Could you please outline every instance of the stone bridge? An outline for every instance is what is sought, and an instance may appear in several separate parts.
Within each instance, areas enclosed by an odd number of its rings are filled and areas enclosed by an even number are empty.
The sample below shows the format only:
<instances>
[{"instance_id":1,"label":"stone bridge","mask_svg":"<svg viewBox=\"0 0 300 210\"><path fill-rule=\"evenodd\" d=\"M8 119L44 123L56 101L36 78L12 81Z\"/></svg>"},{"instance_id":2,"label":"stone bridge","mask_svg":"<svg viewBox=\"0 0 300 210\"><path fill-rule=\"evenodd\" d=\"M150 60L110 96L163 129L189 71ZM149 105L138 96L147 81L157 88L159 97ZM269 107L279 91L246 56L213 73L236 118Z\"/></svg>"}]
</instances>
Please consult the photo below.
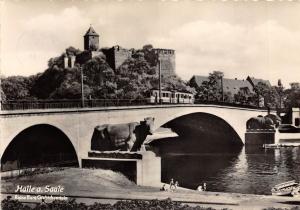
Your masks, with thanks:
<instances>
[{"instance_id":1,"label":"stone bridge","mask_svg":"<svg viewBox=\"0 0 300 210\"><path fill-rule=\"evenodd\" d=\"M237 135L239 143L244 143L246 128L246 122L250 117L267 114L267 110L261 110L213 105L150 105L148 106L116 107L102 108L59 109L39 110L11 111L3 111L0 113L1 127L0 137L1 141L1 159L5 153L11 153L18 150L14 150L14 142L20 142L18 151L21 151L35 147L41 151L50 149L61 148L68 147L65 145L60 145L59 141L67 141L75 152L80 166L81 160L88 157L88 152L91 147L91 139L95 126L102 124L112 124L134 122L138 122L142 120L146 117L155 117L155 129L173 120L179 119L184 116L186 119L200 113L206 118L197 118L199 122L202 120L214 122L215 120L228 127ZM207 130L207 132L223 132L215 130ZM28 151L28 155L32 155L35 153ZM58 143L52 144L52 141Z\"/></svg>"}]
</instances>

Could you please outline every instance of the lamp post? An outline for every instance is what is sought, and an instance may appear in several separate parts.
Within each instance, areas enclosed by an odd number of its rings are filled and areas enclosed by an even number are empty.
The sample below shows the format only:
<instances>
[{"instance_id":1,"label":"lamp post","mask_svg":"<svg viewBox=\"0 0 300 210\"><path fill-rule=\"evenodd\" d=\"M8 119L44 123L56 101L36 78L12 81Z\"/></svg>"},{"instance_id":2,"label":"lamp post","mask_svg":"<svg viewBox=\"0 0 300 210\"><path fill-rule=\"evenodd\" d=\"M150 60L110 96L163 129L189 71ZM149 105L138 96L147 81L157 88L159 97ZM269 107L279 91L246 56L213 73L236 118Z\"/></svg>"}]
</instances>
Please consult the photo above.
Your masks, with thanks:
<instances>
[{"instance_id":1,"label":"lamp post","mask_svg":"<svg viewBox=\"0 0 300 210\"><path fill-rule=\"evenodd\" d=\"M83 76L83 71L82 67L80 67L81 79L81 106L84 107L84 91Z\"/></svg>"},{"instance_id":2,"label":"lamp post","mask_svg":"<svg viewBox=\"0 0 300 210\"><path fill-rule=\"evenodd\" d=\"M159 104L162 104L162 99L161 98L162 94L161 91L162 93L161 87L162 89L161 84L161 63L160 59L158 60L159 66Z\"/></svg>"},{"instance_id":3,"label":"lamp post","mask_svg":"<svg viewBox=\"0 0 300 210\"><path fill-rule=\"evenodd\" d=\"M223 82L223 77L221 74L221 88L222 98L222 102L224 102L224 95Z\"/></svg>"}]
</instances>

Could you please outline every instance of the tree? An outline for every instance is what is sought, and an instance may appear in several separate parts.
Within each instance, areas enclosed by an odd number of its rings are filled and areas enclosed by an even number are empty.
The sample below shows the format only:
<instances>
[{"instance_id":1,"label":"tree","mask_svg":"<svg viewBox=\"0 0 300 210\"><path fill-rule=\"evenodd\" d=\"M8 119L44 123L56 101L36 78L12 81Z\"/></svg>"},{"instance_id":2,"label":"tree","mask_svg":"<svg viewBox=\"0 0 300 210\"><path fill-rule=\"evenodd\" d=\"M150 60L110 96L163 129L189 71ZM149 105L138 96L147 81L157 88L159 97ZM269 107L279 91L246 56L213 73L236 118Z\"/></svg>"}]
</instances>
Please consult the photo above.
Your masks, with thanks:
<instances>
[{"instance_id":1,"label":"tree","mask_svg":"<svg viewBox=\"0 0 300 210\"><path fill-rule=\"evenodd\" d=\"M5 96L6 100L19 100L32 99L31 92L32 87L35 82L35 77L31 76L32 77L18 76L10 76L12 77L2 78L1 79L1 88L3 92L3 96Z\"/></svg>"},{"instance_id":2,"label":"tree","mask_svg":"<svg viewBox=\"0 0 300 210\"><path fill-rule=\"evenodd\" d=\"M285 107L289 108L289 109L293 107L300 107L300 84L295 82L290 84L291 88L284 91L285 95L286 95L286 99L284 101Z\"/></svg>"},{"instance_id":3,"label":"tree","mask_svg":"<svg viewBox=\"0 0 300 210\"><path fill-rule=\"evenodd\" d=\"M116 72L117 76L116 75L116 80L118 92L118 97L122 97L120 94L122 93L124 98L132 98L130 99L139 98L143 98L148 90L152 88L152 84L156 75L153 74L153 70L143 56L143 53L137 52L132 58L128 59L118 68Z\"/></svg>"},{"instance_id":4,"label":"tree","mask_svg":"<svg viewBox=\"0 0 300 210\"><path fill-rule=\"evenodd\" d=\"M72 70L65 69L56 65L53 65L53 66L49 68L44 72L38 76L36 81L32 88L32 94L38 98L41 99L45 99L49 98L56 89L58 89L65 79L65 76L68 75L73 74L73 72L69 72Z\"/></svg>"},{"instance_id":5,"label":"tree","mask_svg":"<svg viewBox=\"0 0 300 210\"><path fill-rule=\"evenodd\" d=\"M251 105L255 105L257 104L256 100L257 100L255 96L249 89L250 88L244 87L243 87L239 89L238 93L234 95L234 101L237 103Z\"/></svg>"},{"instance_id":6,"label":"tree","mask_svg":"<svg viewBox=\"0 0 300 210\"><path fill-rule=\"evenodd\" d=\"M209 99L213 101L222 101L223 99L223 93L222 80L224 76L224 73L220 71L213 71L213 73L210 73L208 79L209 77L208 86L208 91Z\"/></svg>"},{"instance_id":7,"label":"tree","mask_svg":"<svg viewBox=\"0 0 300 210\"><path fill-rule=\"evenodd\" d=\"M263 107L261 106L266 106L272 108L278 107L279 103L279 96L276 90L276 87L269 87L266 83L262 82L259 82L254 88L254 90L256 94L256 99L258 106Z\"/></svg>"}]
</instances>

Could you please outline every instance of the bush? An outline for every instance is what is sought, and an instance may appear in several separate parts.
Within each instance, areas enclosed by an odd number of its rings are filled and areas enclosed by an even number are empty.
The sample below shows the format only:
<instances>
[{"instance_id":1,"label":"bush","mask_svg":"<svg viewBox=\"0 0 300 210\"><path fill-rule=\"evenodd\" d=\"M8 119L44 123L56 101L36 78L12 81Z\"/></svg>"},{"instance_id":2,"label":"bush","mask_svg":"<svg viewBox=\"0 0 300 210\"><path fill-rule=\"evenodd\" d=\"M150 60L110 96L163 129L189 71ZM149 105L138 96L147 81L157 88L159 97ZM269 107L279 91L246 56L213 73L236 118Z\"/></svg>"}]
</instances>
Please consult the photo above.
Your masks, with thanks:
<instances>
[{"instance_id":1,"label":"bush","mask_svg":"<svg viewBox=\"0 0 300 210\"><path fill-rule=\"evenodd\" d=\"M114 205L108 204L104 204L95 202L95 203L91 205L87 205L83 203L77 203L75 199L72 199L68 201L60 201L56 200L50 203L42 203L36 204L33 208L23 204L17 200L12 200L10 196L9 196L1 202L1 206L3 210L215 210L214 208L208 207L194 206L194 207L184 204L184 205L180 202L173 201L169 198L162 200L155 199L150 201L140 200L118 201ZM264 210L300 210L300 207L295 206L290 209L284 208L276 208L272 207L263 209ZM225 208L221 210L230 210Z\"/></svg>"},{"instance_id":2,"label":"bush","mask_svg":"<svg viewBox=\"0 0 300 210\"><path fill-rule=\"evenodd\" d=\"M56 200L50 203L42 203L36 204L33 208L23 204L17 200L13 200L9 197L2 201L1 206L3 210L55 210L113 210L170 210L176 209L181 210L215 210L214 208L197 206L195 207L188 206L187 204L183 205L179 202L173 201L169 198L164 200L156 200L158 199L147 201L141 200L119 201L114 204L115 205L107 204L95 203L91 205L87 205L83 203L78 203L73 199L66 201L60 201Z\"/></svg>"}]
</instances>

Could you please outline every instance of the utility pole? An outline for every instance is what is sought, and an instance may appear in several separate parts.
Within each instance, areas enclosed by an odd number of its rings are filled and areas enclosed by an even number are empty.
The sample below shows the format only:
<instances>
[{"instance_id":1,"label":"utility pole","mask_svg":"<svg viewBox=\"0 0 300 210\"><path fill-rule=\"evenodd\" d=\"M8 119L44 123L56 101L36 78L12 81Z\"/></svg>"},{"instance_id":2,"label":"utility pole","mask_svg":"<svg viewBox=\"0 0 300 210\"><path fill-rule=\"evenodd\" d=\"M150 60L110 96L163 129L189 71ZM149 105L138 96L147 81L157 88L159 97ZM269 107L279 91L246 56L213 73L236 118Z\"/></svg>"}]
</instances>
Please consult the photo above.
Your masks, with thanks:
<instances>
[{"instance_id":1,"label":"utility pole","mask_svg":"<svg viewBox=\"0 0 300 210\"><path fill-rule=\"evenodd\" d=\"M83 77L83 71L82 67L80 67L81 79L81 105L83 109L84 105L84 88L83 79L84 75Z\"/></svg>"},{"instance_id":2,"label":"utility pole","mask_svg":"<svg viewBox=\"0 0 300 210\"><path fill-rule=\"evenodd\" d=\"M161 60L160 59L158 60L159 64L159 104L162 104L162 99L161 98L162 94L161 91L162 93L161 87L162 89L161 84Z\"/></svg>"},{"instance_id":3,"label":"utility pole","mask_svg":"<svg viewBox=\"0 0 300 210\"><path fill-rule=\"evenodd\" d=\"M223 81L223 76L221 76L221 84L222 98L222 102L224 102L224 94Z\"/></svg>"}]
</instances>

